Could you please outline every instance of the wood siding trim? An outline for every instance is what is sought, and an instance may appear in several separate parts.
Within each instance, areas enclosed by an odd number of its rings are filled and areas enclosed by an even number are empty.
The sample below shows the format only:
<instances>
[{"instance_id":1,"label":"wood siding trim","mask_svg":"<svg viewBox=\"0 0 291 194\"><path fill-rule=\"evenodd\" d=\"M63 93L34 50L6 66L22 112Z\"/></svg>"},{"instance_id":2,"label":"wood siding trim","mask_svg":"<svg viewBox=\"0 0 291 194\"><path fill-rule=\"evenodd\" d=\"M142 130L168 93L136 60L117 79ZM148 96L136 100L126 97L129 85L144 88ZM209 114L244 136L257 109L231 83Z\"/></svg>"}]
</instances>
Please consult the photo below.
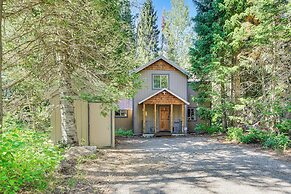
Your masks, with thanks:
<instances>
[{"instance_id":1,"label":"wood siding trim","mask_svg":"<svg viewBox=\"0 0 291 194\"><path fill-rule=\"evenodd\" d=\"M144 69L142 70L156 70L171 71L179 71L176 68L166 62L162 60L159 60L155 62Z\"/></svg>"},{"instance_id":2,"label":"wood siding trim","mask_svg":"<svg viewBox=\"0 0 291 194\"><path fill-rule=\"evenodd\" d=\"M169 93L165 92L166 93L160 93L149 99L144 102L144 104L161 104L159 105L163 104L167 105L174 104L184 104L184 102L174 96Z\"/></svg>"},{"instance_id":3,"label":"wood siding trim","mask_svg":"<svg viewBox=\"0 0 291 194\"><path fill-rule=\"evenodd\" d=\"M142 108L143 116L143 133L145 133L146 129L146 106L144 102L143 105L143 110Z\"/></svg>"},{"instance_id":4,"label":"wood siding trim","mask_svg":"<svg viewBox=\"0 0 291 194\"><path fill-rule=\"evenodd\" d=\"M170 109L170 128L172 134L173 132L173 112L174 108L173 110L173 104L171 104ZM182 106L183 106L183 105L182 104Z\"/></svg>"},{"instance_id":5,"label":"wood siding trim","mask_svg":"<svg viewBox=\"0 0 291 194\"><path fill-rule=\"evenodd\" d=\"M141 104L143 103L148 104L177 104L175 105L181 104L185 104L189 105L189 102L188 102L172 92L170 90L166 89L162 89L156 93L146 98L140 102L138 103Z\"/></svg>"},{"instance_id":6,"label":"wood siding trim","mask_svg":"<svg viewBox=\"0 0 291 194\"><path fill-rule=\"evenodd\" d=\"M181 113L182 111L181 115L182 113L182 131L184 131L185 125L185 106L183 105L180 107L182 108Z\"/></svg>"},{"instance_id":7,"label":"wood siding trim","mask_svg":"<svg viewBox=\"0 0 291 194\"><path fill-rule=\"evenodd\" d=\"M160 61L162 61L163 64L166 64L170 66L171 66L170 69L171 71L172 69L173 68L178 71L179 71L188 77L189 75L189 73L184 69L178 65L162 56L160 56L146 64L132 71L136 73L137 73L153 65L154 64L155 64ZM155 70L161 70L165 69L169 69L169 67L165 67L164 65L161 66L159 65L158 64L158 69L157 68L157 67L150 67L153 68ZM161 67L162 69L160 69Z\"/></svg>"},{"instance_id":8,"label":"wood siding trim","mask_svg":"<svg viewBox=\"0 0 291 194\"><path fill-rule=\"evenodd\" d=\"M154 104L154 126L155 134L157 131L157 106L158 105Z\"/></svg>"}]
</instances>

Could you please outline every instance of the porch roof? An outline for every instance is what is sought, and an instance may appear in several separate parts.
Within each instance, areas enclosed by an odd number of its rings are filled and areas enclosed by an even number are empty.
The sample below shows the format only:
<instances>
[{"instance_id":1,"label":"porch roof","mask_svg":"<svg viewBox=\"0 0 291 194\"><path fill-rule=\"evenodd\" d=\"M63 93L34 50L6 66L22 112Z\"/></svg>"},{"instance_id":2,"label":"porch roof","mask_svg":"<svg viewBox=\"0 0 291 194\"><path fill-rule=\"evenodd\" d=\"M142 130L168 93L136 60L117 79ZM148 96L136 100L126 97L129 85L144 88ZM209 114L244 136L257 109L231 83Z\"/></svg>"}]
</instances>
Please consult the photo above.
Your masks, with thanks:
<instances>
[{"instance_id":1,"label":"porch roof","mask_svg":"<svg viewBox=\"0 0 291 194\"><path fill-rule=\"evenodd\" d=\"M188 105L190 104L189 102L184 99L173 92L165 88L163 89L162 89L146 98L139 102L138 104L141 104L147 101L148 100L149 100L154 97L163 92L166 92L178 99L184 103Z\"/></svg>"}]
</instances>

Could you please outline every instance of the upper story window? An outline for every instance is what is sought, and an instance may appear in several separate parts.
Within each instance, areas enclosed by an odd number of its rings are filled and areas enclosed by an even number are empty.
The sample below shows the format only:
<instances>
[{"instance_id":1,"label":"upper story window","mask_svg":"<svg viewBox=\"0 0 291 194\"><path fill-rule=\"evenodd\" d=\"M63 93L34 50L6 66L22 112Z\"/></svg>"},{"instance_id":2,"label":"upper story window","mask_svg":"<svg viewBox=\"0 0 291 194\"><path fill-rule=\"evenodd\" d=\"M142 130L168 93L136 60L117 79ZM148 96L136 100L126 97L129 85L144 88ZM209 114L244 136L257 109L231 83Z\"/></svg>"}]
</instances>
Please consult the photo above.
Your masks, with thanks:
<instances>
[{"instance_id":1,"label":"upper story window","mask_svg":"<svg viewBox=\"0 0 291 194\"><path fill-rule=\"evenodd\" d=\"M169 80L169 76L167 75L153 75L153 89L159 89L168 88Z\"/></svg>"}]
</instances>

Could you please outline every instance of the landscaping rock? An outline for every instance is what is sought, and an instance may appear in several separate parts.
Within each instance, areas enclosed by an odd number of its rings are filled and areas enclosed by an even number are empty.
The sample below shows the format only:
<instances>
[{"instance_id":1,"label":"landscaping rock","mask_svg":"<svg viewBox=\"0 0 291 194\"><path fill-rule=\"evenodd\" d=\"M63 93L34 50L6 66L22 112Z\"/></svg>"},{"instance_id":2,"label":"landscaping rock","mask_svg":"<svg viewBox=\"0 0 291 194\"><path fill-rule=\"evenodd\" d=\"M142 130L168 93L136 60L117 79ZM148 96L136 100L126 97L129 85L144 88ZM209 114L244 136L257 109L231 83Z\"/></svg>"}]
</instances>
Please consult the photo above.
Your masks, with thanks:
<instances>
[{"instance_id":1,"label":"landscaping rock","mask_svg":"<svg viewBox=\"0 0 291 194\"><path fill-rule=\"evenodd\" d=\"M71 147L67 152L65 155L65 158L72 158L77 157L77 158L79 157L92 155L97 153L97 147L95 146L79 146L77 147Z\"/></svg>"},{"instance_id":2,"label":"landscaping rock","mask_svg":"<svg viewBox=\"0 0 291 194\"><path fill-rule=\"evenodd\" d=\"M76 167L78 158L86 156L89 156L97 153L97 147L95 146L79 146L77 147L72 147L68 150L64 156L64 160L61 163L59 171L63 174L66 175L71 175L75 174L76 170Z\"/></svg>"}]
</instances>

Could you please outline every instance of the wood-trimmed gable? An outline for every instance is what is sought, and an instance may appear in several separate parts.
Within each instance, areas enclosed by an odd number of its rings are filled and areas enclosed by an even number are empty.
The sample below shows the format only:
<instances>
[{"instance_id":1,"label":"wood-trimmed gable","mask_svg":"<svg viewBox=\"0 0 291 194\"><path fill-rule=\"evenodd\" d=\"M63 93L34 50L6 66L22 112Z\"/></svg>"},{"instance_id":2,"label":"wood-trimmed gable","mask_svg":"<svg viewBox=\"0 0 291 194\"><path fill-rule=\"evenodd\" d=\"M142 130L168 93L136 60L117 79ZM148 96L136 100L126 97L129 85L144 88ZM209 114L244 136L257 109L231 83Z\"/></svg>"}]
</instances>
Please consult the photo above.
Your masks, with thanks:
<instances>
[{"instance_id":1,"label":"wood-trimmed gable","mask_svg":"<svg viewBox=\"0 0 291 194\"><path fill-rule=\"evenodd\" d=\"M188 104L190 103L180 97L176 95L167 89L163 89L138 103L141 104L173 104L177 105Z\"/></svg>"},{"instance_id":2,"label":"wood-trimmed gable","mask_svg":"<svg viewBox=\"0 0 291 194\"><path fill-rule=\"evenodd\" d=\"M177 69L162 59L161 59L157 61L145 68L144 70L157 70L172 71L178 71Z\"/></svg>"},{"instance_id":3,"label":"wood-trimmed gable","mask_svg":"<svg viewBox=\"0 0 291 194\"><path fill-rule=\"evenodd\" d=\"M146 64L135 69L133 72L137 73L146 69L149 70L167 70L176 71L176 70L180 72L188 77L189 77L189 73L184 69L178 65L162 56L160 56Z\"/></svg>"}]
</instances>

